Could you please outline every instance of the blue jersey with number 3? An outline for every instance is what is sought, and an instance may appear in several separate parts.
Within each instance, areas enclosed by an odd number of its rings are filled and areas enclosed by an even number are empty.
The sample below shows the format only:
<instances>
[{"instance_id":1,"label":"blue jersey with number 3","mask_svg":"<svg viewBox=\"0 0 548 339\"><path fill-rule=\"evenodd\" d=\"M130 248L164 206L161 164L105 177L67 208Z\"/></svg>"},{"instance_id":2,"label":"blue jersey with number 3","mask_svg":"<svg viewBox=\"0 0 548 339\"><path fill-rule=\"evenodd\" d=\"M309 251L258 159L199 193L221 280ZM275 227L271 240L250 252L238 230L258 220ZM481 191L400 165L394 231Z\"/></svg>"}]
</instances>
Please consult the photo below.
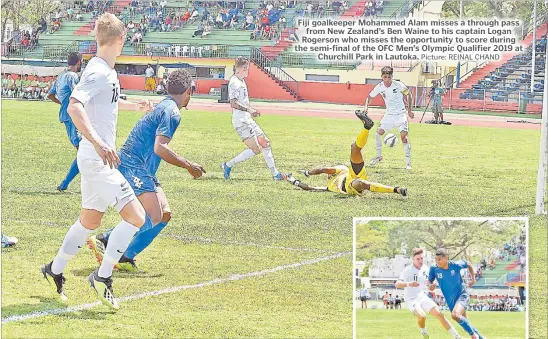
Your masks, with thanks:
<instances>
[{"instance_id":1,"label":"blue jersey with number 3","mask_svg":"<svg viewBox=\"0 0 548 339\"><path fill-rule=\"evenodd\" d=\"M464 260L460 260L458 261L450 261L447 269L440 268L436 265L431 266L428 279L431 284L435 280L436 280L448 304L454 305L461 295L467 292L466 290L466 286L461 275L461 270L468 267L468 263Z\"/></svg>"},{"instance_id":2,"label":"blue jersey with number 3","mask_svg":"<svg viewBox=\"0 0 548 339\"><path fill-rule=\"evenodd\" d=\"M176 102L172 98L168 97L158 104L152 112L145 115L140 119L129 135L126 141L120 150L120 158L123 166L141 170L146 170L149 175L155 175L160 163L161 159L154 151L154 147L156 136L162 135L172 139L175 132L180 123L181 117L179 109Z\"/></svg>"}]
</instances>

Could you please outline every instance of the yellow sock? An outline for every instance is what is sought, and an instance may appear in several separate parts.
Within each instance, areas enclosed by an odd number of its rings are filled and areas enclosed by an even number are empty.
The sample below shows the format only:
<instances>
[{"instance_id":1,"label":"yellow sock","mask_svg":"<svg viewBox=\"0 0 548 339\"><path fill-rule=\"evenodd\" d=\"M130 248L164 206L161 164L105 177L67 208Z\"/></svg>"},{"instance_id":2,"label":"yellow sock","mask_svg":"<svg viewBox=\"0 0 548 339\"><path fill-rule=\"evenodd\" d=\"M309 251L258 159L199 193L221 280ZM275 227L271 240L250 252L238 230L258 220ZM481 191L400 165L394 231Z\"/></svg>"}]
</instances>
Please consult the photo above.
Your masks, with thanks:
<instances>
[{"instance_id":1,"label":"yellow sock","mask_svg":"<svg viewBox=\"0 0 548 339\"><path fill-rule=\"evenodd\" d=\"M387 186L377 183L371 183L370 186L370 190L371 192L388 193L394 193L394 187Z\"/></svg>"},{"instance_id":2,"label":"yellow sock","mask_svg":"<svg viewBox=\"0 0 548 339\"><path fill-rule=\"evenodd\" d=\"M364 148L367 142L369 134L370 131L364 128L358 135L356 141L356 145L360 148Z\"/></svg>"}]
</instances>

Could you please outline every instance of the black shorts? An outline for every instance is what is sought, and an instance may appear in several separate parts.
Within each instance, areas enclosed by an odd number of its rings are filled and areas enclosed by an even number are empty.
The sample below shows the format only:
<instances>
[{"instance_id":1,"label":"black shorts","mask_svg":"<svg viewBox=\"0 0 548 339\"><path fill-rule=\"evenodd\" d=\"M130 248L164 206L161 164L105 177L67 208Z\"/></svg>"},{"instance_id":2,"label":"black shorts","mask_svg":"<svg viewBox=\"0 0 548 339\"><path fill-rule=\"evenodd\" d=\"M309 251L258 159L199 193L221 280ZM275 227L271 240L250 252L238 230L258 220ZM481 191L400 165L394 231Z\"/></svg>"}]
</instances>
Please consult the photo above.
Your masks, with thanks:
<instances>
[{"instance_id":1,"label":"black shorts","mask_svg":"<svg viewBox=\"0 0 548 339\"><path fill-rule=\"evenodd\" d=\"M359 298L361 299L360 300L363 302L363 301L367 301L367 297L363 296Z\"/></svg>"}]
</instances>

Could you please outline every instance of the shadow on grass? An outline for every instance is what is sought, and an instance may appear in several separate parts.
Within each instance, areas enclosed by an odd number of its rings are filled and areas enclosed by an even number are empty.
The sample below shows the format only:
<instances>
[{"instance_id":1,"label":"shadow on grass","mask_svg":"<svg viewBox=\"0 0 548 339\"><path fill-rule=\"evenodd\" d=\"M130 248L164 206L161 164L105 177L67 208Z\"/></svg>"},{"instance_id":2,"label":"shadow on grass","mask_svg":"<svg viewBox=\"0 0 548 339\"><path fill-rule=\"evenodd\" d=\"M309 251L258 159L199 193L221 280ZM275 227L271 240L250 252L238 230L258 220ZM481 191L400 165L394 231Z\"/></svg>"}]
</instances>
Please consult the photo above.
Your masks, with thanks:
<instances>
[{"instance_id":1,"label":"shadow on grass","mask_svg":"<svg viewBox=\"0 0 548 339\"><path fill-rule=\"evenodd\" d=\"M150 273L145 271L135 272L125 272L114 270L113 275L114 279L119 278L155 278L164 277L164 273ZM97 269L97 267L89 267L91 268L77 269L71 270L72 274L78 277L83 277L87 278L91 273Z\"/></svg>"},{"instance_id":2,"label":"shadow on grass","mask_svg":"<svg viewBox=\"0 0 548 339\"><path fill-rule=\"evenodd\" d=\"M2 307L2 314L3 318L11 316L24 315L35 312L52 312L52 315L69 319L87 319L104 320L106 315L115 313L115 311L106 309L88 310L84 310L75 312L55 314L54 312L65 309L69 307L61 302L56 298L40 296L31 296L32 299L37 299L41 304L21 304Z\"/></svg>"}]
</instances>

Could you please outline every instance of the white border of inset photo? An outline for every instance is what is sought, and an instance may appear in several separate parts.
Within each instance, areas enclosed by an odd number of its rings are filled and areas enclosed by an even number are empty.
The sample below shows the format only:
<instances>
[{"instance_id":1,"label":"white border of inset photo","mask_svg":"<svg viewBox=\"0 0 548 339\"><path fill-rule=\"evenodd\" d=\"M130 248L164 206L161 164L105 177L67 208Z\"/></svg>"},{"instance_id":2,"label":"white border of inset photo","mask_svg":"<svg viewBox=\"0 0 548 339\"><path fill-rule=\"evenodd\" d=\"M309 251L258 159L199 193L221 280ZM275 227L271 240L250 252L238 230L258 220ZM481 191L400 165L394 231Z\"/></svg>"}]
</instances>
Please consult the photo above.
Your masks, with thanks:
<instances>
[{"instance_id":1,"label":"white border of inset photo","mask_svg":"<svg viewBox=\"0 0 548 339\"><path fill-rule=\"evenodd\" d=\"M527 270L526 287L526 336L524 339L529 338L529 281L530 275L529 268L530 254L529 250L530 246L529 237L529 217L423 217L411 217L407 218L401 217L353 217L353 242L352 265L352 301L353 323L353 339L357 339L356 322L356 310L355 303L356 279L355 275L356 265L356 226L357 222L370 221L437 221L448 220L491 221L507 220L522 221L525 223L526 231L526 247L527 265L526 272Z\"/></svg>"}]
</instances>

